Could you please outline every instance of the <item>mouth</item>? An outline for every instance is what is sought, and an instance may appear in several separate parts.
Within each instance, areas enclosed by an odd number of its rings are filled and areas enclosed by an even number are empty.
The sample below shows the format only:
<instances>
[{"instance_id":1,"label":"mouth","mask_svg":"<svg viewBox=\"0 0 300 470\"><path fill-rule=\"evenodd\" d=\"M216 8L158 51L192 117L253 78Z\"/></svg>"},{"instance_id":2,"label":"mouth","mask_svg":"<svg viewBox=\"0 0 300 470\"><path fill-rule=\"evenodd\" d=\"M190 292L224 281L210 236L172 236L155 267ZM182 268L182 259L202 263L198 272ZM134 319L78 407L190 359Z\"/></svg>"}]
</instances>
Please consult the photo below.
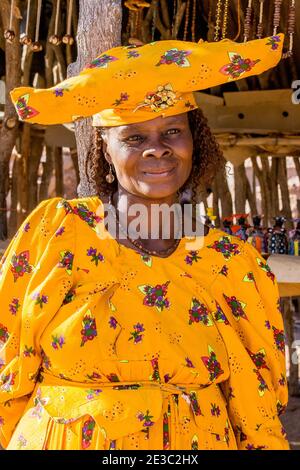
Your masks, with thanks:
<instances>
[{"instance_id":1,"label":"mouth","mask_svg":"<svg viewBox=\"0 0 300 470\"><path fill-rule=\"evenodd\" d=\"M165 177L170 176L175 172L176 168L177 167L173 167L169 169L157 169L153 170L145 171L142 172L144 176L157 178L161 178Z\"/></svg>"}]
</instances>

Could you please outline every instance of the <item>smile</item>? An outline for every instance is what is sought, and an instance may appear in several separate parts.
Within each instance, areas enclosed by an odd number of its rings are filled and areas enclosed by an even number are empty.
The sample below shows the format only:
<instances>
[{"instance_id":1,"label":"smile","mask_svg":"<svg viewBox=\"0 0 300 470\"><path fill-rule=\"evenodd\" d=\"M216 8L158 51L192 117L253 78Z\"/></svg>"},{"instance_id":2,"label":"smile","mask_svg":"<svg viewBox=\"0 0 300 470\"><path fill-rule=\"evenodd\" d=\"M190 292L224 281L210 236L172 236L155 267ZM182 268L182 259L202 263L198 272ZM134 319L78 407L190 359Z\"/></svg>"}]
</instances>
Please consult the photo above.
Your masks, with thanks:
<instances>
[{"instance_id":1,"label":"smile","mask_svg":"<svg viewBox=\"0 0 300 470\"><path fill-rule=\"evenodd\" d=\"M171 175L175 172L176 168L177 167L174 167L168 170L153 170L148 172L144 172L142 173L146 176L157 178L161 178L166 177Z\"/></svg>"}]
</instances>

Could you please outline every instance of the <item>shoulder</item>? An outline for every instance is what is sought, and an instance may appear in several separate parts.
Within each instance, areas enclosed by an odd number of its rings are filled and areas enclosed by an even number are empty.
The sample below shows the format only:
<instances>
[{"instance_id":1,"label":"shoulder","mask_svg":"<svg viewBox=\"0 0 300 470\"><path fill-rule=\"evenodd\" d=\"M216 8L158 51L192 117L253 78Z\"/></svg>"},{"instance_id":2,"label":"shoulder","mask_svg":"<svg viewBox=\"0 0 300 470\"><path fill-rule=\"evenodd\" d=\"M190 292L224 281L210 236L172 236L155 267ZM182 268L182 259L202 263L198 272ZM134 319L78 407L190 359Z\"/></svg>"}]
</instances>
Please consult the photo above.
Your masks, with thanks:
<instances>
[{"instance_id":1,"label":"shoulder","mask_svg":"<svg viewBox=\"0 0 300 470\"><path fill-rule=\"evenodd\" d=\"M16 239L31 239L33 244L37 239L46 241L56 235L62 235L65 240L68 234L74 236L75 228L75 221L79 220L91 227L94 228L101 219L100 215L103 205L97 196L94 197L76 198L68 200L62 197L55 197L46 199L40 202L27 216L13 237L12 241L16 241Z\"/></svg>"},{"instance_id":2,"label":"shoulder","mask_svg":"<svg viewBox=\"0 0 300 470\"><path fill-rule=\"evenodd\" d=\"M220 229L213 229L209 234L207 238L208 240L207 245L210 249L214 249L220 259L226 266L226 270L228 269L232 272L236 271L239 272L248 272L259 269L263 269L267 270L268 266L266 261L253 245L247 241L243 240L237 236L229 234Z\"/></svg>"},{"instance_id":3,"label":"shoulder","mask_svg":"<svg viewBox=\"0 0 300 470\"><path fill-rule=\"evenodd\" d=\"M102 213L103 207L102 201L96 196L90 196L92 197L77 198L69 199L69 200L62 197L56 197L47 199L40 202L37 206L29 215L26 219L37 219L50 218L53 223L63 218L71 219L75 216L80 219L90 222L90 219L97 219L97 213Z\"/></svg>"}]
</instances>

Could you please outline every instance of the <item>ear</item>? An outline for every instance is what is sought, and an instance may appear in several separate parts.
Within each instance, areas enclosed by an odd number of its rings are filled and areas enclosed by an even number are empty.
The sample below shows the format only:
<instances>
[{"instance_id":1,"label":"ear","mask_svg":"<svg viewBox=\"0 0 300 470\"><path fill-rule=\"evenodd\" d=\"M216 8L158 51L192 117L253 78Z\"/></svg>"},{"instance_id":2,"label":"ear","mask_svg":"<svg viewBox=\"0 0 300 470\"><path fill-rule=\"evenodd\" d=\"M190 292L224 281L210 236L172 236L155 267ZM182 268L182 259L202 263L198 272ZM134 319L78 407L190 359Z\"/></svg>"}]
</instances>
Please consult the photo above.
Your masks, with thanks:
<instances>
[{"instance_id":1,"label":"ear","mask_svg":"<svg viewBox=\"0 0 300 470\"><path fill-rule=\"evenodd\" d=\"M109 164L112 164L112 160L108 151L107 137L106 133L104 133L101 135L102 139L102 149L104 156L106 160Z\"/></svg>"}]
</instances>

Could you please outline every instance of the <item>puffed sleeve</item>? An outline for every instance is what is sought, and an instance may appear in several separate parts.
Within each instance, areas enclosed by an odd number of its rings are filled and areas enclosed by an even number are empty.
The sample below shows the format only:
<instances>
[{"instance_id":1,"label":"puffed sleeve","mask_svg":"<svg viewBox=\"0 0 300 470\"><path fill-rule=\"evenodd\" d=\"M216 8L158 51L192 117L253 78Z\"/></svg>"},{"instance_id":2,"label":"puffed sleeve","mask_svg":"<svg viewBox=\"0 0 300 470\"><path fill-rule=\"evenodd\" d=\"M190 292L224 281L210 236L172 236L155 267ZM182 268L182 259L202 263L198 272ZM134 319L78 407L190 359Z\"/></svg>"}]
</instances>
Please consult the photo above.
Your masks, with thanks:
<instances>
[{"instance_id":1,"label":"puffed sleeve","mask_svg":"<svg viewBox=\"0 0 300 470\"><path fill-rule=\"evenodd\" d=\"M228 412L236 437L238 448L242 450L263 449L275 449L288 450L289 446L284 429L278 417L285 411L288 400L288 390L286 376L285 349L285 340L282 314L280 310L279 295L276 279L266 262L255 248L246 242L239 242L239 249L221 271L212 286L211 292L213 298L216 324L227 347L230 374L228 379L220 385L227 402Z\"/></svg>"},{"instance_id":2,"label":"puffed sleeve","mask_svg":"<svg viewBox=\"0 0 300 470\"><path fill-rule=\"evenodd\" d=\"M39 369L41 365L43 352L39 346L39 339L46 326L62 304L65 296L73 284L73 266L75 243L73 216L71 206L61 198L53 198L41 202L30 214L23 223L11 241L2 258L0 266L0 442L2 447L6 448L16 425L21 417L38 376Z\"/></svg>"}]
</instances>

